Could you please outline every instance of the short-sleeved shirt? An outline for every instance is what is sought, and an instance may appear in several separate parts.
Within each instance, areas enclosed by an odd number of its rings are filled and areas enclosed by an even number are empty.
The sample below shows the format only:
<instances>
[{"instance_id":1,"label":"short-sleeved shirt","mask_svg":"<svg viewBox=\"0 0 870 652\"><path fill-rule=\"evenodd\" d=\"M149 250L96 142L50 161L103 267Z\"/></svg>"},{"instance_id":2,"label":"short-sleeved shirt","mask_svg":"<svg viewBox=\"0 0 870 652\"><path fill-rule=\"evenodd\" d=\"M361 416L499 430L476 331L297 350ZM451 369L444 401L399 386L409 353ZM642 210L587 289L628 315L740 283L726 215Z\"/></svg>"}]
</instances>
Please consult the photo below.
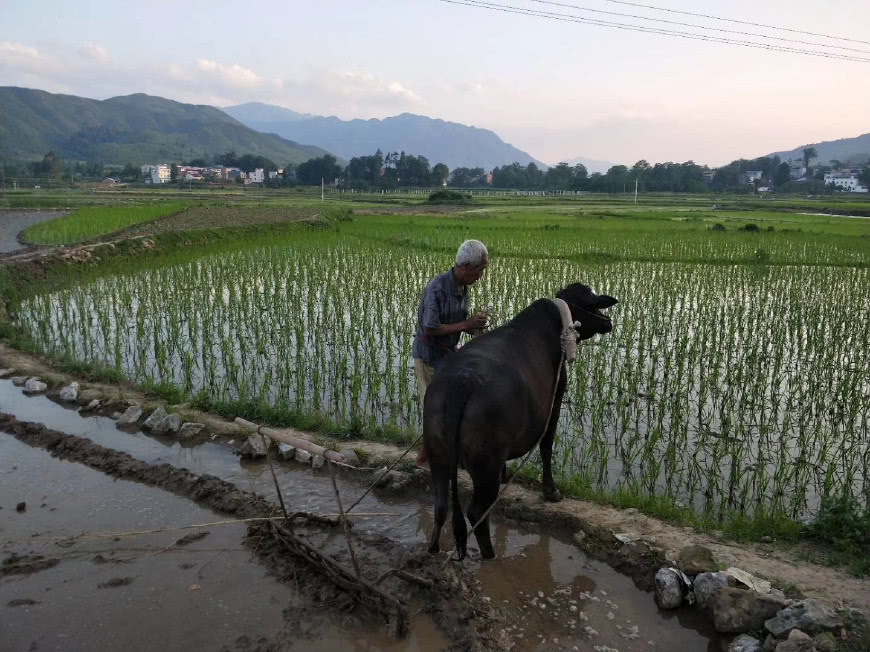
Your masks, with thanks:
<instances>
[{"instance_id":1,"label":"short-sleeved shirt","mask_svg":"<svg viewBox=\"0 0 870 652\"><path fill-rule=\"evenodd\" d=\"M465 321L468 317L468 300L466 288L457 286L454 275L454 267L446 272L431 279L424 289L418 309L417 329L412 348L412 356L433 365L450 352L454 350L459 341L461 332L438 336L427 335L424 329L434 329L443 324L451 324Z\"/></svg>"}]
</instances>

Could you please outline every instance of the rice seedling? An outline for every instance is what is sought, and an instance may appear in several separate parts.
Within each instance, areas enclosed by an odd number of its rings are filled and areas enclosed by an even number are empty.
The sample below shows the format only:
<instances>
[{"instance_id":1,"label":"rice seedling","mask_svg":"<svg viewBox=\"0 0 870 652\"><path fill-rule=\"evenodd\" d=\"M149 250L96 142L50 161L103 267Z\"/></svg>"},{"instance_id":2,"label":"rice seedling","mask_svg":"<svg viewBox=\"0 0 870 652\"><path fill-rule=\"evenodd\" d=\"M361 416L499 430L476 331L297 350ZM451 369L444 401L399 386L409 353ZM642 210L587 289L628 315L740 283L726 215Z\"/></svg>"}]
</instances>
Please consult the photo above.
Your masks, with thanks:
<instances>
[{"instance_id":1,"label":"rice seedling","mask_svg":"<svg viewBox=\"0 0 870 652\"><path fill-rule=\"evenodd\" d=\"M160 203L151 205L107 206L85 206L68 215L31 226L22 233L22 240L34 244L67 244L79 242L117 231L134 225L164 217L184 210L185 205L177 202Z\"/></svg>"},{"instance_id":2,"label":"rice seedling","mask_svg":"<svg viewBox=\"0 0 870 652\"><path fill-rule=\"evenodd\" d=\"M182 255L29 298L20 305L18 320L45 353L107 366L144 385L174 387L206 404L251 409L274 420L307 416L329 422L334 434L392 437L419 429L420 417L410 352L417 302L425 281L448 267L457 242L473 234L491 245L491 269L472 291L472 305L489 307L497 326L534 300L578 279L619 298L613 334L583 344L571 373L557 438L556 469L562 483L592 495L629 496L639 504L672 505L719 523L735 512L802 518L817 512L822 501L845 496L866 507L870 493L870 301L870 248L864 239L834 234L716 233L702 224L629 228L584 217L548 215L542 218L447 220L391 218L338 222L324 229L290 228L282 235ZM760 244L769 254L761 263L755 252Z\"/></svg>"}]
</instances>

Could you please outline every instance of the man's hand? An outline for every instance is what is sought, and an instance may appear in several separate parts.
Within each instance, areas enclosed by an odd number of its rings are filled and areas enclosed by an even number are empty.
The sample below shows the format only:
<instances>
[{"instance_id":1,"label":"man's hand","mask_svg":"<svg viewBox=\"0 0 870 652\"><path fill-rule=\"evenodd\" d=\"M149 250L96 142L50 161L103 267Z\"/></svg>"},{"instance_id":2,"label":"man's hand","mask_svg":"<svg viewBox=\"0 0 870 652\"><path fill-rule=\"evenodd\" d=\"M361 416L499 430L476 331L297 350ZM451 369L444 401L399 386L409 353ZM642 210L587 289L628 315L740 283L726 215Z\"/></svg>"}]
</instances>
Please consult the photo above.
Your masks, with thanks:
<instances>
[{"instance_id":1,"label":"man's hand","mask_svg":"<svg viewBox=\"0 0 870 652\"><path fill-rule=\"evenodd\" d=\"M485 312L478 312L468 319L466 323L465 331L469 332L477 330L481 330L486 327L488 320L488 314Z\"/></svg>"}]
</instances>

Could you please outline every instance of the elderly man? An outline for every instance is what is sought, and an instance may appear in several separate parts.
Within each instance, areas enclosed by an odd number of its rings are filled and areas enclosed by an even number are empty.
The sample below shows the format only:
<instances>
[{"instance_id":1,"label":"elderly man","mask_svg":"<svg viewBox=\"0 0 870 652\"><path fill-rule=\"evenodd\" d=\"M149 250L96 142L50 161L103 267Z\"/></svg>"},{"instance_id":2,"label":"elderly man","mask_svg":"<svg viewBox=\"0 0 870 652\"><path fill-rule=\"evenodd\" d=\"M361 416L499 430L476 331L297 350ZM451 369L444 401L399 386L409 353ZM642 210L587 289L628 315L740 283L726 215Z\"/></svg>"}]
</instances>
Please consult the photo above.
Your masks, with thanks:
<instances>
[{"instance_id":1,"label":"elderly man","mask_svg":"<svg viewBox=\"0 0 870 652\"><path fill-rule=\"evenodd\" d=\"M488 264L488 251L484 244L477 240L466 240L458 249L454 267L430 280L424 289L418 309L417 331L414 339L412 352L415 362L415 369L420 403L422 407L426 391L439 361L456 349L461 333L485 328L488 315L480 312L468 318L468 287L481 278ZM417 459L417 465L425 469L428 465L422 448Z\"/></svg>"}]
</instances>

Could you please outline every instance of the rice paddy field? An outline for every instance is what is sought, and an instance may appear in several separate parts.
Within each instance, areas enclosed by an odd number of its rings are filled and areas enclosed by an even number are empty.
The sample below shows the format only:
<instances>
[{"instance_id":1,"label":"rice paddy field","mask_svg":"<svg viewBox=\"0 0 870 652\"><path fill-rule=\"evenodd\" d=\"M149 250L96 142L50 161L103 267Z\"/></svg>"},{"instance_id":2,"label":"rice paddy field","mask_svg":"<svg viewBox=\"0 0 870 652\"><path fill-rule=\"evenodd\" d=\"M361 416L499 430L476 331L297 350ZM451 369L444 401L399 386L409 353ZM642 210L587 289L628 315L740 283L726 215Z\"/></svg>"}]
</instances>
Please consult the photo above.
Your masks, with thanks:
<instances>
[{"instance_id":1,"label":"rice paddy field","mask_svg":"<svg viewBox=\"0 0 870 652\"><path fill-rule=\"evenodd\" d=\"M798 520L814 516L823 498L847 496L866 508L870 492L870 219L800 215L756 207L711 211L709 205L628 205L598 200L525 204L499 200L444 214L368 214L370 205L334 202L309 222L245 231L201 246L170 248L145 260L117 259L21 301L15 318L41 352L114 369L138 384L176 388L180 395L205 407L279 423L318 424L335 436L363 436L407 441L421 429L411 350L419 294L428 279L448 268L458 243L471 236L489 245L491 266L470 294L472 307L490 307L497 327L538 297L551 296L562 286L577 280L618 298L612 334L583 343L573 367L557 435L556 474L561 485L583 493L633 492L683 505L714 520L732 512L775 514Z\"/></svg>"}]
</instances>

